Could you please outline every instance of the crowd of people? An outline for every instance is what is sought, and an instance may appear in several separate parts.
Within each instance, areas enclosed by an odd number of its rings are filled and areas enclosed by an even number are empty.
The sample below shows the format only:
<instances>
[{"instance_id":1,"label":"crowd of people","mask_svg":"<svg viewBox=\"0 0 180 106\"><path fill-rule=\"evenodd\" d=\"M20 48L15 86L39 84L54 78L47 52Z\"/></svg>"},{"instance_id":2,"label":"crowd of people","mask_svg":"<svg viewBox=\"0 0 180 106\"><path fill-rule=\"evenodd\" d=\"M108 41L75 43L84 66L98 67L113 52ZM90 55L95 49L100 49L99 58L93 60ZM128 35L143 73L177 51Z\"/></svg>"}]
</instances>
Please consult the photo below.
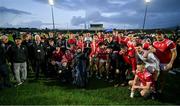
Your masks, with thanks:
<instances>
[{"instance_id":1,"label":"crowd of people","mask_svg":"<svg viewBox=\"0 0 180 106\"><path fill-rule=\"evenodd\" d=\"M59 78L62 82L66 82L71 83L77 85L81 87L85 87L88 82L88 78L93 77L97 78L97 80L102 79L109 82L114 82L116 87L121 86L125 86L129 85L130 92L130 97L133 98L136 91L140 91L141 96L145 97L150 96L155 97L158 93L162 93L165 86L165 78L167 77L167 73L171 71L172 68L177 68L180 61L179 55L180 39L177 35L170 38L162 31L158 30L151 34L138 34L131 31L125 33L115 30L112 32L100 32L92 34L90 33L81 33L75 34L71 33L67 34L50 32L47 34L43 33L39 33L33 34L27 32L13 35L13 40L15 41L10 41L7 35L1 35L0 48L0 74L2 81L1 86L6 87L11 87L12 85L9 77L9 73L12 72L16 82L15 86L19 86L25 82L30 72L34 72L35 80L39 79L41 73L47 78Z\"/></svg>"}]
</instances>

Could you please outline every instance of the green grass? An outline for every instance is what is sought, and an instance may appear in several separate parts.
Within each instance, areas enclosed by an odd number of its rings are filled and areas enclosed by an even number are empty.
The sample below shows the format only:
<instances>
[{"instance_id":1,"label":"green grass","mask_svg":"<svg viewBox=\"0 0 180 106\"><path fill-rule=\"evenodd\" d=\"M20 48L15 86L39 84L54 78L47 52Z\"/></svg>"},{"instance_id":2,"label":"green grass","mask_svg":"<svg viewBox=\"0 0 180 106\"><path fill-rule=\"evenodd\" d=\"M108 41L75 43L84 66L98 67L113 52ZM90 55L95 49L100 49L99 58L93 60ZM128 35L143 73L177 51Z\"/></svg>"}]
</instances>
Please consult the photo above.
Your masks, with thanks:
<instances>
[{"instance_id":1,"label":"green grass","mask_svg":"<svg viewBox=\"0 0 180 106\"><path fill-rule=\"evenodd\" d=\"M102 104L117 105L126 104L141 105L139 104L148 105L157 105L170 104L174 105L176 104L180 104L180 74L176 75L169 75L167 79L168 79L167 85L165 90L166 92L163 97L162 97L158 100L144 100L143 98L139 97L138 96L133 99L129 98L129 92L128 87L118 87L116 88L112 86L114 85L109 83L102 81L104 80L98 80L94 78L91 79L87 89L80 89L70 84L63 84L56 80L48 80L44 78L38 81L35 81L30 78L22 85L16 87L0 90L0 104L3 105L35 105L33 104L40 105L72 105L87 105L91 104L96 105Z\"/></svg>"}]
</instances>

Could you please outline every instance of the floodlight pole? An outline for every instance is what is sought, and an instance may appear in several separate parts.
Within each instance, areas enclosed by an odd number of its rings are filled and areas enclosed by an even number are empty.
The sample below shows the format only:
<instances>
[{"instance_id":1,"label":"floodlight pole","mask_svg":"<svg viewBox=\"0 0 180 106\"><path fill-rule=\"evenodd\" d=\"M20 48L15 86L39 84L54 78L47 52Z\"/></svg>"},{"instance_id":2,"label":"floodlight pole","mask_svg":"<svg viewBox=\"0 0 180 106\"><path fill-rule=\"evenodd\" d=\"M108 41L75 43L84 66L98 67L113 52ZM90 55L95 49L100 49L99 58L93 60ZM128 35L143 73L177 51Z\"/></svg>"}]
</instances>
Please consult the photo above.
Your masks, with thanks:
<instances>
[{"instance_id":1,"label":"floodlight pole","mask_svg":"<svg viewBox=\"0 0 180 106\"><path fill-rule=\"evenodd\" d=\"M53 5L51 5L52 17L53 27L53 31L55 28L54 18Z\"/></svg>"},{"instance_id":2,"label":"floodlight pole","mask_svg":"<svg viewBox=\"0 0 180 106\"><path fill-rule=\"evenodd\" d=\"M54 17L54 11L53 7L54 5L54 1L53 0L49 0L49 3L51 7L52 19L53 26L53 30L55 30L55 26Z\"/></svg>"},{"instance_id":3,"label":"floodlight pole","mask_svg":"<svg viewBox=\"0 0 180 106\"><path fill-rule=\"evenodd\" d=\"M146 2L146 6L144 18L143 26L143 30L144 30L146 22L147 13L148 5L150 1L146 1L148 0L144 1Z\"/></svg>"}]
</instances>

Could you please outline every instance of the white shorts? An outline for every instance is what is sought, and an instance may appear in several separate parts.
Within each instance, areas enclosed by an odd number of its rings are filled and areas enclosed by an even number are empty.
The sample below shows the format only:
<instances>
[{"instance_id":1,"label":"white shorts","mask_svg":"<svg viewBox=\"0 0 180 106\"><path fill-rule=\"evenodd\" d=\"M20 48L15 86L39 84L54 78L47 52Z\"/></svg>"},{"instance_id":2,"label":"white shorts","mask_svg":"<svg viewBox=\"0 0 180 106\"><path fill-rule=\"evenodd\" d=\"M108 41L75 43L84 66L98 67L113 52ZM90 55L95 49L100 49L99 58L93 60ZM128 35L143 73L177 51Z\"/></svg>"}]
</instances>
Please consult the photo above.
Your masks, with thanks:
<instances>
[{"instance_id":1,"label":"white shorts","mask_svg":"<svg viewBox=\"0 0 180 106\"><path fill-rule=\"evenodd\" d=\"M98 61L101 63L107 62L107 60L101 59Z\"/></svg>"}]
</instances>

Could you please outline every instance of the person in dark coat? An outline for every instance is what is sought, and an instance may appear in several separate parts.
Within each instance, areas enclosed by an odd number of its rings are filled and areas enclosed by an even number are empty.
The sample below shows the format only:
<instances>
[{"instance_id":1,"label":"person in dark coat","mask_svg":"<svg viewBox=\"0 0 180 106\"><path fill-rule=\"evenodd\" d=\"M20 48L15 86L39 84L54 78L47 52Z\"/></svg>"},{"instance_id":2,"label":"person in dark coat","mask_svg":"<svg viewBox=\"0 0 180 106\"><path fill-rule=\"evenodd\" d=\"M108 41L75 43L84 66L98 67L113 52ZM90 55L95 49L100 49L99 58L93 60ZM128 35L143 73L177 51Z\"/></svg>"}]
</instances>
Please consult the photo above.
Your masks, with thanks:
<instances>
[{"instance_id":1,"label":"person in dark coat","mask_svg":"<svg viewBox=\"0 0 180 106\"><path fill-rule=\"evenodd\" d=\"M13 69L17 83L17 85L21 85L27 78L27 62L28 54L28 50L26 46L22 45L22 40L20 35L16 37L15 41L15 45L11 47L9 52L11 53L10 58L12 59L13 65Z\"/></svg>"},{"instance_id":2,"label":"person in dark coat","mask_svg":"<svg viewBox=\"0 0 180 106\"><path fill-rule=\"evenodd\" d=\"M26 46L28 50L28 54L30 54L31 50L30 52L30 48L33 43L30 39L30 37L29 39L30 34L24 34L23 37L22 45ZM31 70L32 65L31 62L31 57L32 56L28 55L27 66L27 72L29 73Z\"/></svg>"},{"instance_id":3,"label":"person in dark coat","mask_svg":"<svg viewBox=\"0 0 180 106\"><path fill-rule=\"evenodd\" d=\"M180 62L180 37L176 42L176 44L177 56L174 63L174 68L180 68L179 64Z\"/></svg>"},{"instance_id":4,"label":"person in dark coat","mask_svg":"<svg viewBox=\"0 0 180 106\"><path fill-rule=\"evenodd\" d=\"M45 48L41 42L41 37L39 35L35 35L35 41L31 47L31 53L33 54L31 54L33 61L34 65L33 63L33 68L36 74L35 73L35 78L36 80L39 79L40 69L46 76L45 65L46 67L45 62Z\"/></svg>"},{"instance_id":5,"label":"person in dark coat","mask_svg":"<svg viewBox=\"0 0 180 106\"><path fill-rule=\"evenodd\" d=\"M46 72L49 74L47 75L51 74L52 70L53 71L51 63L52 55L53 57L53 52L56 48L54 41L54 39L50 38L49 37L48 43L45 50L46 50L45 63L46 61Z\"/></svg>"},{"instance_id":6,"label":"person in dark coat","mask_svg":"<svg viewBox=\"0 0 180 106\"><path fill-rule=\"evenodd\" d=\"M1 41L0 44L0 74L3 80L3 82L4 83L0 84L0 88L9 87L10 87L13 85L10 83L9 74L10 71L6 62L6 52L4 46L3 48Z\"/></svg>"},{"instance_id":7,"label":"person in dark coat","mask_svg":"<svg viewBox=\"0 0 180 106\"><path fill-rule=\"evenodd\" d=\"M88 53L83 53L81 50L81 48L78 48L76 53L75 56L73 63L73 77L74 79L73 84L77 85L79 87L83 87L83 88L87 86L88 80L88 69L87 71L88 63L87 65L88 57Z\"/></svg>"},{"instance_id":8,"label":"person in dark coat","mask_svg":"<svg viewBox=\"0 0 180 106\"><path fill-rule=\"evenodd\" d=\"M15 46L14 42L10 41L8 38L8 36L4 35L1 37L1 44L4 48L6 53L6 57L9 63L11 63L10 67L12 71L13 69L13 64L12 59L10 59L11 52L9 52L10 49L14 44ZM15 38L14 37L14 39L15 39ZM14 75L14 72L13 73Z\"/></svg>"}]
</instances>

